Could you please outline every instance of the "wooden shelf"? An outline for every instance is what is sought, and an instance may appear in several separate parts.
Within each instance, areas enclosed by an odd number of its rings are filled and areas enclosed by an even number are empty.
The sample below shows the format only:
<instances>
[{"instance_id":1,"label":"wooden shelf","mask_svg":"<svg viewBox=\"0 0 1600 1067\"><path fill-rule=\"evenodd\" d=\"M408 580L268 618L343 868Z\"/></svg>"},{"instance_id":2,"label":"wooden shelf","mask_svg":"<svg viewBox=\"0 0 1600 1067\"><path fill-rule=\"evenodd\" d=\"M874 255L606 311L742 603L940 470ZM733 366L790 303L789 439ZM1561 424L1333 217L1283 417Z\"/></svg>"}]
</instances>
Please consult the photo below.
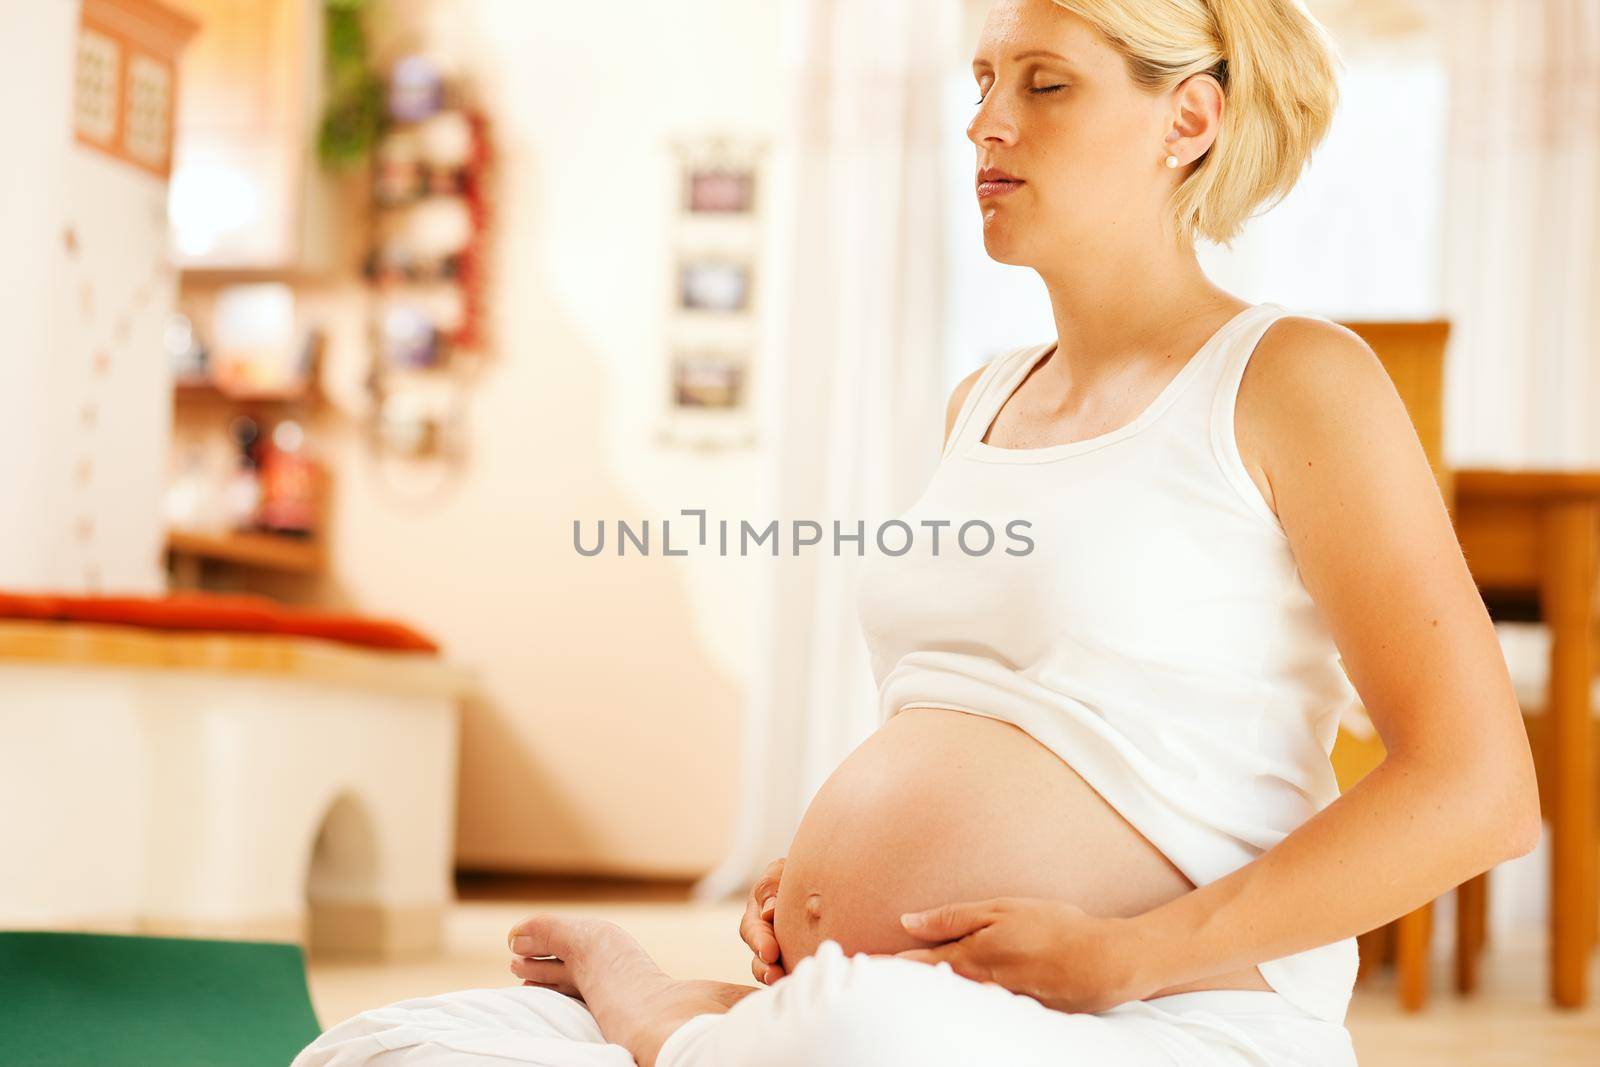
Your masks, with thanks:
<instances>
[{"instance_id":1,"label":"wooden shelf","mask_svg":"<svg viewBox=\"0 0 1600 1067\"><path fill-rule=\"evenodd\" d=\"M274 388L254 388L238 385L228 385L209 377L174 377L173 382L174 403L190 407L225 406L276 406L321 409L327 399L321 387L321 372L325 339L320 331L313 330L310 335L306 361L301 377L287 385Z\"/></svg>"},{"instance_id":2,"label":"wooden shelf","mask_svg":"<svg viewBox=\"0 0 1600 1067\"><path fill-rule=\"evenodd\" d=\"M324 268L294 265L283 266L188 267L178 270L180 286L184 288L220 288L233 285L278 282L297 287L313 287L332 283L338 280L333 271Z\"/></svg>"},{"instance_id":3,"label":"wooden shelf","mask_svg":"<svg viewBox=\"0 0 1600 1067\"><path fill-rule=\"evenodd\" d=\"M172 554L298 574L318 574L324 569L324 555L321 542L316 539L249 531L218 533L175 529L168 532L166 547Z\"/></svg>"},{"instance_id":4,"label":"wooden shelf","mask_svg":"<svg viewBox=\"0 0 1600 1067\"><path fill-rule=\"evenodd\" d=\"M320 398L317 390L309 384L286 389L268 390L236 390L224 389L215 382L178 379L174 385L174 397L176 401L187 402L227 404L248 404L309 405L316 404Z\"/></svg>"}]
</instances>

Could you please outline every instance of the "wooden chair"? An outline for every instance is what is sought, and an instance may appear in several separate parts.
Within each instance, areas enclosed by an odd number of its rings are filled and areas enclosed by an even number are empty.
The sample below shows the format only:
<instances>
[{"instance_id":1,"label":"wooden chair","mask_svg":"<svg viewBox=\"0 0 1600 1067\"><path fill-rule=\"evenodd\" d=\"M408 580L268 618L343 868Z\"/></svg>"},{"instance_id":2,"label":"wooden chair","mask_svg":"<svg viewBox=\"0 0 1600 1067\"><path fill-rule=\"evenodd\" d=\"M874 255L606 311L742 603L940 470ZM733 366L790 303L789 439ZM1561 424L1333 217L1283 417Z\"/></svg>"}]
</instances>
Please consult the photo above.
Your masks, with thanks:
<instances>
[{"instance_id":1,"label":"wooden chair","mask_svg":"<svg viewBox=\"0 0 1600 1067\"><path fill-rule=\"evenodd\" d=\"M1442 461L1442 385L1445 348L1449 332L1448 322L1429 322L1348 322L1344 324L1364 338L1379 356L1408 409L1452 517L1456 516L1453 472ZM1429 986L1429 950L1432 928L1432 903L1360 937L1362 963L1358 981L1366 979L1381 963L1392 962L1396 967L1400 1002L1407 1011L1420 1010L1426 1002ZM1456 887L1454 986L1459 993L1472 993L1477 986L1481 956L1487 939L1488 871ZM1371 732L1340 728L1332 758L1342 792L1383 760L1383 745ZM1519 696L1537 771L1541 805L1548 818L1561 818L1561 810L1551 793L1548 714L1526 696ZM1600 765L1600 722L1591 718L1589 739ZM1590 635L1595 647L1594 662L1600 662L1600 633ZM1595 918L1590 916L1590 943L1595 941ZM1595 688L1593 701L1600 701L1600 687ZM1600 862L1592 851L1589 862Z\"/></svg>"},{"instance_id":2,"label":"wooden chair","mask_svg":"<svg viewBox=\"0 0 1600 1067\"><path fill-rule=\"evenodd\" d=\"M1345 326L1362 337L1379 357L1407 408L1448 510L1454 511L1453 476L1443 460L1443 368L1450 327L1446 320L1408 322L1343 322ZM1379 964L1392 961L1397 969L1400 1001L1405 1010L1418 1011L1425 1004L1429 983L1429 949L1432 933L1432 902L1359 938L1362 960L1358 981L1367 980ZM1476 967L1485 940L1487 872L1457 887L1456 987L1469 992L1476 983ZM1347 789L1384 759L1383 744L1375 734L1341 726L1332 757L1341 792Z\"/></svg>"}]
</instances>

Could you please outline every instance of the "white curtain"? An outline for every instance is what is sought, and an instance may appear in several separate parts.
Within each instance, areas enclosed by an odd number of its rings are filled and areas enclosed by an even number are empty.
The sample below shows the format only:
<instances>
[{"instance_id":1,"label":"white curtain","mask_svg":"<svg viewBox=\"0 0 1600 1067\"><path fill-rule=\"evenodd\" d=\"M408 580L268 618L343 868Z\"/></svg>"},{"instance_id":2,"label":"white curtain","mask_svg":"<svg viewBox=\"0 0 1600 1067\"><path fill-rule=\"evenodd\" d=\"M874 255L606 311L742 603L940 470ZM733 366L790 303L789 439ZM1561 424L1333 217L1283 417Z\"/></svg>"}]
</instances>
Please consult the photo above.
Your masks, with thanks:
<instances>
[{"instance_id":1,"label":"white curtain","mask_svg":"<svg viewBox=\"0 0 1600 1067\"><path fill-rule=\"evenodd\" d=\"M764 623L747 689L739 818L731 851L694 889L697 900L742 895L761 868L785 852L809 800L834 767L875 728L875 688L854 602L861 560L852 541L833 554L833 522L852 535L863 522L868 554L876 524L911 506L939 457L943 430L943 209L939 176L941 85L960 33L961 0L786 0L788 114L778 151L774 202L782 217L774 301L778 311L760 391L764 425L774 430L773 463L764 478L772 515L785 524L807 519L823 526L823 543L769 562Z\"/></svg>"},{"instance_id":2,"label":"white curtain","mask_svg":"<svg viewBox=\"0 0 1600 1067\"><path fill-rule=\"evenodd\" d=\"M1442 276L1447 310L1453 324L1446 379L1446 456L1456 466L1600 466L1600 261L1600 3L1595 0L1451 0L1440 24L1446 36L1451 85Z\"/></svg>"}]
</instances>

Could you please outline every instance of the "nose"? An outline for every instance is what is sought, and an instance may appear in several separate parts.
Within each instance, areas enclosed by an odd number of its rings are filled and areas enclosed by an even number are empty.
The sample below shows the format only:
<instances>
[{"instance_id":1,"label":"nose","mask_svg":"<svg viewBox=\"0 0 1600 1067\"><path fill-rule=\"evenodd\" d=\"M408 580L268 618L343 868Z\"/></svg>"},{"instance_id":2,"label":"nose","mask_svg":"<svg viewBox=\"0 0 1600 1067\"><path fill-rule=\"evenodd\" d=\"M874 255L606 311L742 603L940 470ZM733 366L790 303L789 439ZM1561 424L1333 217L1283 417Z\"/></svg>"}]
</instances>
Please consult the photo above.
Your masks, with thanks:
<instances>
[{"instance_id":1,"label":"nose","mask_svg":"<svg viewBox=\"0 0 1600 1067\"><path fill-rule=\"evenodd\" d=\"M991 87L967 127L967 136L977 147L982 147L987 143L1011 145L1015 143L1017 135L1015 118L1004 99L1005 95L997 84Z\"/></svg>"}]
</instances>

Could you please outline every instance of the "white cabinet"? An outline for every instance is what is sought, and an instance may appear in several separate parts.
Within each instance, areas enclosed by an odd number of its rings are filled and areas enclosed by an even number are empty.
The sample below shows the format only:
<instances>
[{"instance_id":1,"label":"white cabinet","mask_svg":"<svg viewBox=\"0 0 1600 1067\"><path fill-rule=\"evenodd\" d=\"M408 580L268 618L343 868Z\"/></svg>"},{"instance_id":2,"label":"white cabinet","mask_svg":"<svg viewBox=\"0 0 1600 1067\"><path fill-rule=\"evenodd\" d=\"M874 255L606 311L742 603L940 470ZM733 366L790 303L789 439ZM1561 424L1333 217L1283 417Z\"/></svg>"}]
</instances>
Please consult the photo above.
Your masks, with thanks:
<instances>
[{"instance_id":1,"label":"white cabinet","mask_svg":"<svg viewBox=\"0 0 1600 1067\"><path fill-rule=\"evenodd\" d=\"M0 357L0 498L7 506L0 532L0 588L145 594L163 589L161 504L170 424L171 383L161 339L176 300L176 281L167 258L165 169L172 100L184 91L173 65L191 28L187 20L152 0L84 0L80 3L0 4L0 36L13 60L0 66L0 111L7 131L7 155L0 171L0 314L10 342Z\"/></svg>"}]
</instances>

